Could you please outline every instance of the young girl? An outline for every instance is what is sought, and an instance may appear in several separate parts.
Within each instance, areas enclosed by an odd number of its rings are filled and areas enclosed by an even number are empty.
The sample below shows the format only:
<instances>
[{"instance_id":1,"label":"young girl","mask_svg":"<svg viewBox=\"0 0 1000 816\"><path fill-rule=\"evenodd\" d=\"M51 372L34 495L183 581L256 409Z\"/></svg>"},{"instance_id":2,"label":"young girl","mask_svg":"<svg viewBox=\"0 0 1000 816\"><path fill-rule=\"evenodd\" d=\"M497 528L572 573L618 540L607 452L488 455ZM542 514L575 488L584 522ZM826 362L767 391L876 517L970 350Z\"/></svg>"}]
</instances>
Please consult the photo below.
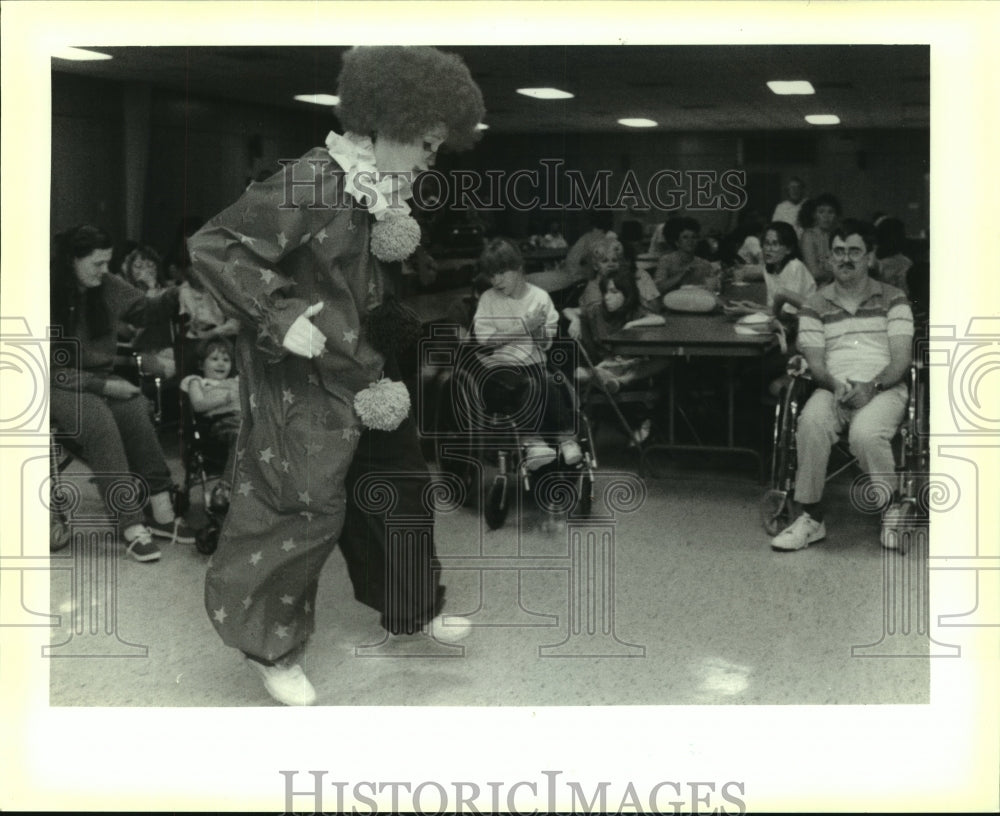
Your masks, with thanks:
<instances>
[{"instance_id":1,"label":"young girl","mask_svg":"<svg viewBox=\"0 0 1000 816\"><path fill-rule=\"evenodd\" d=\"M626 269L619 269L597 280L602 299L584 308L581 321L581 344L594 365L593 373L610 393L617 393L621 387L655 375L669 365L667 360L615 355L606 342L608 336L624 328L648 325L661 325L665 323L663 316L652 313L642 304L634 276ZM585 369L577 372L580 379L587 380L591 372Z\"/></svg>"},{"instance_id":2,"label":"young girl","mask_svg":"<svg viewBox=\"0 0 1000 816\"><path fill-rule=\"evenodd\" d=\"M583 454L573 432L572 408L569 397L547 375L545 354L556 334L558 315L548 294L525 280L521 255L515 245L507 239L499 238L491 241L480 258L480 271L491 278L492 288L481 294L473 324L473 333L477 342L493 349L483 363L492 374L484 381L488 390L487 403L517 402L531 382L544 383L544 429L558 436L560 452L566 465L574 465L580 462ZM527 466L533 471L554 461L557 454L538 436L531 436L525 441Z\"/></svg>"},{"instance_id":3,"label":"young girl","mask_svg":"<svg viewBox=\"0 0 1000 816\"><path fill-rule=\"evenodd\" d=\"M231 480L235 465L236 440L242 418L240 400L238 375L231 376L233 367L233 351L230 342L223 338L214 338L203 342L199 350L199 368L203 374L186 376L180 384L181 390L188 394L193 412L211 418L209 436L227 445L228 450L226 463L220 483L212 495L213 505L217 502L227 506L231 489Z\"/></svg>"}]
</instances>

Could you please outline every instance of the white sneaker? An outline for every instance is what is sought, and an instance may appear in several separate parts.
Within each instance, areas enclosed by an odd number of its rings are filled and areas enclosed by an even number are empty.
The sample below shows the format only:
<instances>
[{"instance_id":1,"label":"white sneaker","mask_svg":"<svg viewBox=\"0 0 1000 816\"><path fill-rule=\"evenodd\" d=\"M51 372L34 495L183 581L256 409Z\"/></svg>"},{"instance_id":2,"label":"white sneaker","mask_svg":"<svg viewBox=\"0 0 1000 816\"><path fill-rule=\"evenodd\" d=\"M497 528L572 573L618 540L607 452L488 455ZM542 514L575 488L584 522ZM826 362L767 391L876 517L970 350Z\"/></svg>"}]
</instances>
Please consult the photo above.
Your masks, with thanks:
<instances>
[{"instance_id":1,"label":"white sneaker","mask_svg":"<svg viewBox=\"0 0 1000 816\"><path fill-rule=\"evenodd\" d=\"M816 522L808 513L803 512L794 522L772 539L771 545L774 550L793 551L806 548L810 544L826 538L825 522Z\"/></svg>"},{"instance_id":2,"label":"white sneaker","mask_svg":"<svg viewBox=\"0 0 1000 816\"><path fill-rule=\"evenodd\" d=\"M904 551L903 540L904 531L909 535L913 524L911 507L904 504L895 503L887 509L882 519L880 534L880 544L887 549Z\"/></svg>"},{"instance_id":3,"label":"white sneaker","mask_svg":"<svg viewBox=\"0 0 1000 816\"><path fill-rule=\"evenodd\" d=\"M268 666L248 658L247 662L259 673L269 694L277 701L287 706L306 706L314 704L316 700L316 693L312 685L299 665L295 664L288 666L278 665Z\"/></svg>"},{"instance_id":4,"label":"white sneaker","mask_svg":"<svg viewBox=\"0 0 1000 816\"><path fill-rule=\"evenodd\" d=\"M445 615L439 615L424 627L424 632L439 641L446 643L457 642L467 637L472 629L472 625L467 618L449 615L445 621Z\"/></svg>"},{"instance_id":5,"label":"white sneaker","mask_svg":"<svg viewBox=\"0 0 1000 816\"><path fill-rule=\"evenodd\" d=\"M531 438L524 442L525 454L525 462L528 469L532 472L541 468L554 462L557 456L555 451L540 439Z\"/></svg>"}]
</instances>

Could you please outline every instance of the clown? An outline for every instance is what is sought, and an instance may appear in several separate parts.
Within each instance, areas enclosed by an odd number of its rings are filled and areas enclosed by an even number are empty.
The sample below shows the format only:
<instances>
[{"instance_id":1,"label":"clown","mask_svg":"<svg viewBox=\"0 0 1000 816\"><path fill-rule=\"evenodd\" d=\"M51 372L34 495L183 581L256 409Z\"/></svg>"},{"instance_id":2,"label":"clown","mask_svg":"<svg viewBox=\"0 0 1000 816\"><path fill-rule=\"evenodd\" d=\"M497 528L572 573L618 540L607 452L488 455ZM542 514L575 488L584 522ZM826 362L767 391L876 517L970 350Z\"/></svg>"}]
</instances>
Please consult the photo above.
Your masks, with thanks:
<instances>
[{"instance_id":1,"label":"clown","mask_svg":"<svg viewBox=\"0 0 1000 816\"><path fill-rule=\"evenodd\" d=\"M363 494L377 482L394 495L393 514L421 519L433 518L424 496L429 480L395 358L417 330L393 296L400 263L415 250L420 234L407 203L414 175L430 167L441 144L460 149L472 145L484 112L481 94L461 59L428 47L359 47L345 53L339 83L338 117L346 133L329 135L325 147L314 149L269 179L253 186L189 240L194 273L243 328L236 343L244 421L239 436L231 507L206 579L205 607L223 642L242 651L275 699L287 705L310 705L317 697L299 662L313 628L319 571L339 540L356 599L380 612L382 626L392 634L426 633L443 640L455 640L469 633L468 621L453 617L442 627L443 589L440 585L433 536L415 535L387 541L384 517L365 509Z\"/></svg>"}]
</instances>

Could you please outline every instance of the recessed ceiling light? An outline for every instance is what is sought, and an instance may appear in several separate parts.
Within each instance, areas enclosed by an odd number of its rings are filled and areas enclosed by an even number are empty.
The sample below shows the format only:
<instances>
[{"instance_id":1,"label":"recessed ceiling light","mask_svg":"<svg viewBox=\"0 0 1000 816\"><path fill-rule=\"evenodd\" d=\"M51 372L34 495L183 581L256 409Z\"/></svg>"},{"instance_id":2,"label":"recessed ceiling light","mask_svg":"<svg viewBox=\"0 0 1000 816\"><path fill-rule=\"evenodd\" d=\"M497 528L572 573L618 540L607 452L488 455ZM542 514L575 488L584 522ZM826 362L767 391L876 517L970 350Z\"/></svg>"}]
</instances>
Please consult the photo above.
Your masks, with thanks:
<instances>
[{"instance_id":1,"label":"recessed ceiling light","mask_svg":"<svg viewBox=\"0 0 1000 816\"><path fill-rule=\"evenodd\" d=\"M797 81L771 81L767 82L768 87L776 94L781 95L810 95L815 94L815 90L811 83L803 80Z\"/></svg>"},{"instance_id":2,"label":"recessed ceiling light","mask_svg":"<svg viewBox=\"0 0 1000 816\"><path fill-rule=\"evenodd\" d=\"M835 125L840 123L840 120L838 116L831 114L815 114L805 116L805 120L809 123L815 125Z\"/></svg>"},{"instance_id":3,"label":"recessed ceiling light","mask_svg":"<svg viewBox=\"0 0 1000 816\"><path fill-rule=\"evenodd\" d=\"M623 118L617 120L619 124L629 127L641 128L657 126L657 122L653 120L644 118Z\"/></svg>"},{"instance_id":4,"label":"recessed ceiling light","mask_svg":"<svg viewBox=\"0 0 1000 816\"><path fill-rule=\"evenodd\" d=\"M483 131L489 129L489 125L484 123L478 123L476 126L476 130Z\"/></svg>"},{"instance_id":5,"label":"recessed ceiling light","mask_svg":"<svg viewBox=\"0 0 1000 816\"><path fill-rule=\"evenodd\" d=\"M520 88L516 90L520 94L539 99L547 99L551 100L558 99L567 99L575 97L572 93L549 87L542 87L538 88Z\"/></svg>"},{"instance_id":6,"label":"recessed ceiling light","mask_svg":"<svg viewBox=\"0 0 1000 816\"><path fill-rule=\"evenodd\" d=\"M72 47L61 48L58 52L52 54L53 58L76 61L92 61L113 59L111 55L106 54L99 52L85 49Z\"/></svg>"},{"instance_id":7,"label":"recessed ceiling light","mask_svg":"<svg viewBox=\"0 0 1000 816\"><path fill-rule=\"evenodd\" d=\"M332 106L338 105L340 101L339 97L335 95L319 93L321 94L301 94L294 97L295 100L319 105Z\"/></svg>"}]
</instances>

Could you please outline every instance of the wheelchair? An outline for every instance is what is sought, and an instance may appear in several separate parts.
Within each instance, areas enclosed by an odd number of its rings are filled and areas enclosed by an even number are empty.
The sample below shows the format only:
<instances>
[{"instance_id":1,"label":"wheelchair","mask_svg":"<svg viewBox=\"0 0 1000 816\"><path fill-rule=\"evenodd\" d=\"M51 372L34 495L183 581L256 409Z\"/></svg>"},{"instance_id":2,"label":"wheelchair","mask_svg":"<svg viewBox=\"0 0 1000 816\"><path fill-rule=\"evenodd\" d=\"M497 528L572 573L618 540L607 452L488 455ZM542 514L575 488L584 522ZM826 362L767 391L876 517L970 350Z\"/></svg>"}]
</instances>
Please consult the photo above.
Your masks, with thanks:
<instances>
[{"instance_id":1,"label":"wheelchair","mask_svg":"<svg viewBox=\"0 0 1000 816\"><path fill-rule=\"evenodd\" d=\"M588 376L579 386L580 404L588 419L591 431L596 436L605 422L612 421L622 433L629 447L639 458L640 466L646 444L653 432L653 418L662 401L663 393L659 381L661 373L651 374L640 379L613 393L602 381L594 364L582 344L578 342L578 350ZM627 413L634 414L631 422Z\"/></svg>"},{"instance_id":2,"label":"wheelchair","mask_svg":"<svg viewBox=\"0 0 1000 816\"><path fill-rule=\"evenodd\" d=\"M473 340L443 339L440 332L434 355L446 365L438 371L430 400L424 400L433 441L434 461L437 471L457 478L463 486L466 505L472 505L478 498L487 527L492 530L502 528L519 489L552 516L568 502L571 517L588 517L592 508L596 460L588 417L579 407L576 391L565 369L573 370L566 345L551 348L545 373L566 393L573 407L576 425L576 439L583 455L578 463L566 466L558 455L554 462L530 469L523 445L528 438L552 436L536 430L545 389L539 378L529 378L525 392L500 401L485 400L485 384L497 370L484 365L485 348Z\"/></svg>"},{"instance_id":3,"label":"wheelchair","mask_svg":"<svg viewBox=\"0 0 1000 816\"><path fill-rule=\"evenodd\" d=\"M882 513L880 540L883 546L905 553L909 538L902 532L926 521L922 498L922 474L926 474L928 465L927 432L928 394L924 368L915 360L910 367L907 405L903 420L893 441L896 463L892 500ZM770 536L776 535L794 520L795 510L792 505L797 463L796 446L796 433L799 414L816 386L809 376L804 357L793 355L787 365L788 383L784 388L775 409L769 485L760 502L760 514L763 527ZM857 462L848 449L846 439L840 438L831 452L831 466L826 477L827 482L849 469L857 467Z\"/></svg>"},{"instance_id":4,"label":"wheelchair","mask_svg":"<svg viewBox=\"0 0 1000 816\"><path fill-rule=\"evenodd\" d=\"M223 520L228 510L228 498L210 488L214 482L216 488L224 474L228 453L228 445L210 435L211 419L193 411L188 394L180 391L180 444L181 458L184 474L183 482L175 495L174 505L175 513L182 516L190 506L191 491L197 486L201 487L204 507L209 523L198 531L195 544L198 551L205 555L211 555L216 550Z\"/></svg>"}]
</instances>

